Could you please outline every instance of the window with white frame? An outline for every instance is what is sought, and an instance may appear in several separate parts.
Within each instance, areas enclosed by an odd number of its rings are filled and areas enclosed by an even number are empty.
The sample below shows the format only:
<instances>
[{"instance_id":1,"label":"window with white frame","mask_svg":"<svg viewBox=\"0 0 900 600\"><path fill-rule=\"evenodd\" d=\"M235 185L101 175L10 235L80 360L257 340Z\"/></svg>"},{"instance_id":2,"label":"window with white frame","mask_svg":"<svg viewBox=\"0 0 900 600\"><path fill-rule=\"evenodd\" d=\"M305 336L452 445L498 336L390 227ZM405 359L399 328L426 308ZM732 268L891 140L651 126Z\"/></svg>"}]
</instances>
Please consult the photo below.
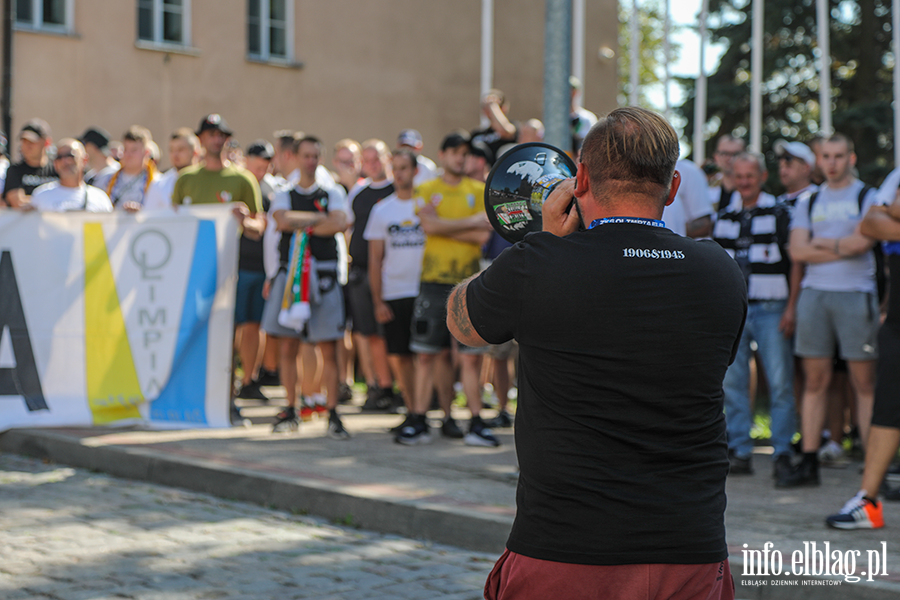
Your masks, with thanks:
<instances>
[{"instance_id":1,"label":"window with white frame","mask_svg":"<svg viewBox=\"0 0 900 600\"><path fill-rule=\"evenodd\" d=\"M293 52L293 0L248 0L248 53L250 57L265 60L291 60Z\"/></svg>"},{"instance_id":2,"label":"window with white frame","mask_svg":"<svg viewBox=\"0 0 900 600\"><path fill-rule=\"evenodd\" d=\"M45 30L66 33L70 31L73 19L73 0L15 0L15 20L16 26L38 30Z\"/></svg>"},{"instance_id":3,"label":"window with white frame","mask_svg":"<svg viewBox=\"0 0 900 600\"><path fill-rule=\"evenodd\" d=\"M137 21L138 39L143 41L160 44L170 44L186 46L190 44L190 8L191 0L137 0Z\"/></svg>"}]
</instances>

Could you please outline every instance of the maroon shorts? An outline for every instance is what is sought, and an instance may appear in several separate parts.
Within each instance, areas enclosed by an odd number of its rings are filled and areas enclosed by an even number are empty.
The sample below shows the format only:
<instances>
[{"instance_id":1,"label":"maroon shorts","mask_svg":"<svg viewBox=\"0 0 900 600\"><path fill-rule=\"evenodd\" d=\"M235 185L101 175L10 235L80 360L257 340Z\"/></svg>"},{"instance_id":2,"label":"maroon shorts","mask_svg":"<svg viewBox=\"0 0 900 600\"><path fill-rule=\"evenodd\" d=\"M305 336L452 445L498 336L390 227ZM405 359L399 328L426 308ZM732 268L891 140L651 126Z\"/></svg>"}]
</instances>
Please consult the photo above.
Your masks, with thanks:
<instances>
[{"instance_id":1,"label":"maroon shorts","mask_svg":"<svg viewBox=\"0 0 900 600\"><path fill-rule=\"evenodd\" d=\"M555 562L531 558L506 550L495 565L486 582L484 596L485 600L544 600L548 598L562 598L573 600L734 600L734 585L728 560L711 564L685 564L586 565Z\"/></svg>"}]
</instances>

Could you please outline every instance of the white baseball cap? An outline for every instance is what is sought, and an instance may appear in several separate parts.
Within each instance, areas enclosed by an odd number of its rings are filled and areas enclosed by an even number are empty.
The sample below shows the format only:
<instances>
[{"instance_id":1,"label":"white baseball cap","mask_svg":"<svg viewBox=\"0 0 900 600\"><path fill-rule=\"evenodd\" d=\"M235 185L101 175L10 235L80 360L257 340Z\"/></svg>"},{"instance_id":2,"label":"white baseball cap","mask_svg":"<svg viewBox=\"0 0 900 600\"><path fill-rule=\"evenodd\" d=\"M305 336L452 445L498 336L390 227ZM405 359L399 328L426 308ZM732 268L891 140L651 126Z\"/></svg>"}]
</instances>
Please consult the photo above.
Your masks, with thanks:
<instances>
[{"instance_id":1,"label":"white baseball cap","mask_svg":"<svg viewBox=\"0 0 900 600\"><path fill-rule=\"evenodd\" d=\"M777 157L781 157L787 155L801 159L805 162L813 169L816 164L816 158L815 154L806 144L796 141L792 142L788 142L784 140L777 140L774 144L774 150Z\"/></svg>"}]
</instances>

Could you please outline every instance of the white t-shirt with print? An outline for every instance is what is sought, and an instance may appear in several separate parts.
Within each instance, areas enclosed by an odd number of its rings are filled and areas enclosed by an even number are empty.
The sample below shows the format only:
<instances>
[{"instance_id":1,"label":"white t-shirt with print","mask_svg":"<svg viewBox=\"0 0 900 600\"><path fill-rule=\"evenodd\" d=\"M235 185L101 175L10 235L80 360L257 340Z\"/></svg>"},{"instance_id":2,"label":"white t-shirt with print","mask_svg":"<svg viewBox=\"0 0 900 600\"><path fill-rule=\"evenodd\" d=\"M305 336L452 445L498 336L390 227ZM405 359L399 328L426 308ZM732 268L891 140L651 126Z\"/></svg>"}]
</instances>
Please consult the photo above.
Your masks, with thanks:
<instances>
[{"instance_id":1,"label":"white t-shirt with print","mask_svg":"<svg viewBox=\"0 0 900 600\"><path fill-rule=\"evenodd\" d=\"M415 203L414 199L402 200L392 193L373 207L363 237L367 240L384 240L384 255L382 267L382 300L394 300L418 296L424 249L425 235L421 228L419 219L415 213Z\"/></svg>"}]
</instances>

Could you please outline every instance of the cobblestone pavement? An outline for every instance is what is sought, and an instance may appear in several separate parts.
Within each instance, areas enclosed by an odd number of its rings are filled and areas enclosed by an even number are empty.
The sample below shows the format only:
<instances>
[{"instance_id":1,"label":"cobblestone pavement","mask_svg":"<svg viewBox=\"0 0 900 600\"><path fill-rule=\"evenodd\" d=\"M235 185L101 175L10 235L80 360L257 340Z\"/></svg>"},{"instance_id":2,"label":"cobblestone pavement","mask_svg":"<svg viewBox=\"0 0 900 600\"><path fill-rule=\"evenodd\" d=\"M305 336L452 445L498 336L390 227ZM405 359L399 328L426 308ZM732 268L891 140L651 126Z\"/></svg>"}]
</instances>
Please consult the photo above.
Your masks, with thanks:
<instances>
[{"instance_id":1,"label":"cobblestone pavement","mask_svg":"<svg viewBox=\"0 0 900 600\"><path fill-rule=\"evenodd\" d=\"M478 599L495 557L393 536L379 535L315 519L151 484L133 482L0 452L0 598L7 600L31 599L92 600L123 598L158 600L300 598L320 599Z\"/></svg>"}]
</instances>

